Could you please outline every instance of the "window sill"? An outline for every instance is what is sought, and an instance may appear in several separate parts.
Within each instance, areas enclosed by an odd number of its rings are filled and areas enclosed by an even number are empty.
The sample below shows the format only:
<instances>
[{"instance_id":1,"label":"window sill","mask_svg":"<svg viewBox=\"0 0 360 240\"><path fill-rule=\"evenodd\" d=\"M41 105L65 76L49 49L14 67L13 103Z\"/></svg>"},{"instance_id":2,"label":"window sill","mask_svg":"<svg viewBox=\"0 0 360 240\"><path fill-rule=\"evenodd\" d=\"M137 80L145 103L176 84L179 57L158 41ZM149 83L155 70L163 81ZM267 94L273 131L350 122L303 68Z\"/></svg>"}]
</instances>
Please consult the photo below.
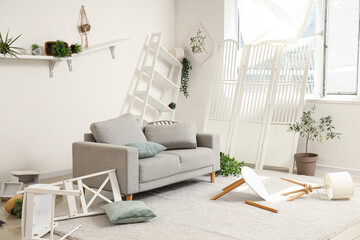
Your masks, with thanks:
<instances>
[{"instance_id":1,"label":"window sill","mask_svg":"<svg viewBox=\"0 0 360 240\"><path fill-rule=\"evenodd\" d=\"M360 105L360 100L359 96L351 95L344 95L338 96L334 95L330 95L322 98L311 96L306 96L305 98L305 102L315 103L332 104L339 104L356 105Z\"/></svg>"}]
</instances>

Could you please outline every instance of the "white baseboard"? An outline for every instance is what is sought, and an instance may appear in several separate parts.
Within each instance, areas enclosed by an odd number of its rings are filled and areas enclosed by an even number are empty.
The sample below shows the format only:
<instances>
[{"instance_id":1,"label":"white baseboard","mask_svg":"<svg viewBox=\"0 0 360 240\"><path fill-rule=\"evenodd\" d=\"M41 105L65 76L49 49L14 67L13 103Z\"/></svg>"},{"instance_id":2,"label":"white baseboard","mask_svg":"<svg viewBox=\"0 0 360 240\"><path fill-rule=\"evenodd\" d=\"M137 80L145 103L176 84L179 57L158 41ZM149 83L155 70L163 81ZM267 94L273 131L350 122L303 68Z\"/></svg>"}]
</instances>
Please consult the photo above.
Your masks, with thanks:
<instances>
[{"instance_id":1,"label":"white baseboard","mask_svg":"<svg viewBox=\"0 0 360 240\"><path fill-rule=\"evenodd\" d=\"M316 168L316 170L326 172L333 172L346 171L350 173L350 175L356 176L360 176L360 170L356 169L351 169L338 167L323 165L317 165Z\"/></svg>"},{"instance_id":2,"label":"white baseboard","mask_svg":"<svg viewBox=\"0 0 360 240\"><path fill-rule=\"evenodd\" d=\"M56 171L46 172L40 174L39 177L41 180L44 179L45 179L61 176L72 174L72 168L68 169L65 169Z\"/></svg>"}]
</instances>

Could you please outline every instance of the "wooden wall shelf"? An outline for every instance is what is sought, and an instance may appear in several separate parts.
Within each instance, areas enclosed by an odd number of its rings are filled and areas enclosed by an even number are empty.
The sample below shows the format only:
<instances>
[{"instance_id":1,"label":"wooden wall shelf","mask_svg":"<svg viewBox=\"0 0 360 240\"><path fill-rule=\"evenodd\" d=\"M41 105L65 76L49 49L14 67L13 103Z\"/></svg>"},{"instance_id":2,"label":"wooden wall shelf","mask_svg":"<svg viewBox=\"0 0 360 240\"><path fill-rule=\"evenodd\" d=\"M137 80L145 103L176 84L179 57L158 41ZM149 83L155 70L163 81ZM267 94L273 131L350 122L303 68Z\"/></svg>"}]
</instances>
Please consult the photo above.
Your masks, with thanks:
<instances>
[{"instance_id":1,"label":"wooden wall shelf","mask_svg":"<svg viewBox=\"0 0 360 240\"><path fill-rule=\"evenodd\" d=\"M68 57L58 58L58 57L42 55L17 55L17 58L12 56L6 56L5 59L3 55L0 56L0 59L4 59L4 60L8 59L21 60L32 60L49 61L49 75L51 79L53 76L54 69L56 62L61 61L67 61L70 73L72 70L72 60L80 57L87 54L105 49L109 48L112 58L115 59L115 46L122 42L123 41L131 39L129 38L120 38L114 40L94 45L86 49L83 49L82 53L76 54L71 55L73 56Z\"/></svg>"}]
</instances>

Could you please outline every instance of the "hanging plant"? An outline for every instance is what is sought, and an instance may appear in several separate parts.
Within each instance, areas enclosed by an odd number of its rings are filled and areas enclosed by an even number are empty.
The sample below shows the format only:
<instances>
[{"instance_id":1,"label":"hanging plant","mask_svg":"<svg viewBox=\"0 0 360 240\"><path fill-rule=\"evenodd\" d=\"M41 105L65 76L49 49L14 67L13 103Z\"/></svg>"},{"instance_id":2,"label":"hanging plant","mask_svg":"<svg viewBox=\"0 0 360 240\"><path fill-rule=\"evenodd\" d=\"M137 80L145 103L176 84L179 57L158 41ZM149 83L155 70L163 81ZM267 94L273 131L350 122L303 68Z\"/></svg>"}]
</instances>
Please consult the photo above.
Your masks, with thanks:
<instances>
[{"instance_id":1,"label":"hanging plant","mask_svg":"<svg viewBox=\"0 0 360 240\"><path fill-rule=\"evenodd\" d=\"M19 53L15 50L24 50L23 48L15 47L11 45L22 35L17 36L14 40L13 37L11 37L9 39L8 35L9 31L8 31L4 40L0 32L0 55L1 53L4 57L5 58L7 54L14 57L18 58L17 56Z\"/></svg>"},{"instance_id":2,"label":"hanging plant","mask_svg":"<svg viewBox=\"0 0 360 240\"><path fill-rule=\"evenodd\" d=\"M189 96L188 90L189 76L189 70L192 70L191 60L190 62L187 58L183 58L182 62L182 66L181 83L180 92L184 92L183 93L186 98Z\"/></svg>"}]
</instances>

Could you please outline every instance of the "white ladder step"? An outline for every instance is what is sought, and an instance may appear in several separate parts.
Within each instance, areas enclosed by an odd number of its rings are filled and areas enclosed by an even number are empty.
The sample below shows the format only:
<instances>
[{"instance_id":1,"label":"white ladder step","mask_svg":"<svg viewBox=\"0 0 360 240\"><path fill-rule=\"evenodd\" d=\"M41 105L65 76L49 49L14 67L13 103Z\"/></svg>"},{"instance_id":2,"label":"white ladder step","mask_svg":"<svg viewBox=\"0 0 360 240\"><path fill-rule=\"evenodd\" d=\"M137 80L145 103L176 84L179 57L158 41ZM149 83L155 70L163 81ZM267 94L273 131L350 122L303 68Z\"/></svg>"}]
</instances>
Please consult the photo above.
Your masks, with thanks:
<instances>
[{"instance_id":1,"label":"white ladder step","mask_svg":"<svg viewBox=\"0 0 360 240\"><path fill-rule=\"evenodd\" d=\"M179 87L173 82L162 74L156 70L154 70L154 80L158 82L159 84L164 85L165 85L166 88L173 88L178 89ZM144 67L143 70L148 76L149 77L151 75L152 67Z\"/></svg>"},{"instance_id":2,"label":"white ladder step","mask_svg":"<svg viewBox=\"0 0 360 240\"><path fill-rule=\"evenodd\" d=\"M149 94L148 105L159 111L164 112L173 112L173 110L168 107L168 106L157 99L150 95ZM135 94L137 97L144 101L146 100L147 92L145 91L136 91Z\"/></svg>"},{"instance_id":3,"label":"white ladder step","mask_svg":"<svg viewBox=\"0 0 360 240\"><path fill-rule=\"evenodd\" d=\"M169 51L162 46L160 44L159 51L159 56L168 62L172 65L177 66L175 67L180 67L182 66L181 62L176 59ZM151 44L151 48L154 50L157 44Z\"/></svg>"}]
</instances>

